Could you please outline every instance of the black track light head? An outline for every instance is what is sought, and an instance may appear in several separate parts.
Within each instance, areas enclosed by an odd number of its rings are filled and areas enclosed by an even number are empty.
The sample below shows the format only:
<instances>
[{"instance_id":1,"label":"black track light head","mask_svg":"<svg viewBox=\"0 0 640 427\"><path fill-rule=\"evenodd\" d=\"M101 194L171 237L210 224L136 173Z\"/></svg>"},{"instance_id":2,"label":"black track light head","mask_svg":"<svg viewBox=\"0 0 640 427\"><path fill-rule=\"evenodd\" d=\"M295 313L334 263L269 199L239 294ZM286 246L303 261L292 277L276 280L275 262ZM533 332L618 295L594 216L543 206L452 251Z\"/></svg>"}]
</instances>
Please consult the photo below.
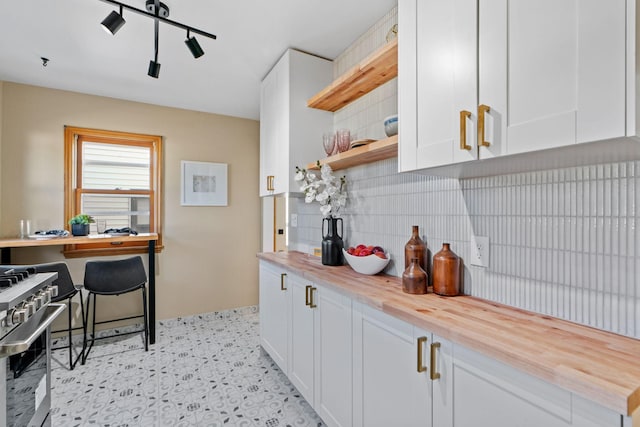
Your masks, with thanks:
<instances>
[{"instance_id":1,"label":"black track light head","mask_svg":"<svg viewBox=\"0 0 640 427\"><path fill-rule=\"evenodd\" d=\"M195 37L188 37L185 41L185 43L194 57L194 58L198 58L205 54Z\"/></svg>"},{"instance_id":2,"label":"black track light head","mask_svg":"<svg viewBox=\"0 0 640 427\"><path fill-rule=\"evenodd\" d=\"M161 64L155 61L151 60L149 64L148 74L150 77L157 78L159 77L159 75Z\"/></svg>"},{"instance_id":3,"label":"black track light head","mask_svg":"<svg viewBox=\"0 0 640 427\"><path fill-rule=\"evenodd\" d=\"M122 16L122 6L120 6L120 13L113 11L103 20L101 24L104 29L109 32L114 36L118 30L126 23L125 19Z\"/></svg>"}]
</instances>

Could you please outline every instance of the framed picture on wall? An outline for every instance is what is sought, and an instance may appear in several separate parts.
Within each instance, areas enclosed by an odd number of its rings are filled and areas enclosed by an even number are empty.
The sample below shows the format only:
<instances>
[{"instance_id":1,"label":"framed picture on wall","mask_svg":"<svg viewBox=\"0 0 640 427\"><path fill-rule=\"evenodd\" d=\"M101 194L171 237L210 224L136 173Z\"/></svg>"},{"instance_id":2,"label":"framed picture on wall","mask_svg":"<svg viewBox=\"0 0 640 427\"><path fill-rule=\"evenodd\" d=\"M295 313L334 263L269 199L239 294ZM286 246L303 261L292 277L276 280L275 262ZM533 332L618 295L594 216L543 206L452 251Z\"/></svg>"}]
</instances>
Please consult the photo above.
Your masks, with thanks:
<instances>
[{"instance_id":1,"label":"framed picture on wall","mask_svg":"<svg viewBox=\"0 0 640 427\"><path fill-rule=\"evenodd\" d=\"M228 165L224 163L217 163L193 161L183 161L181 163L181 178L182 182L181 191L181 206L228 206L227 196L228 178Z\"/></svg>"}]
</instances>

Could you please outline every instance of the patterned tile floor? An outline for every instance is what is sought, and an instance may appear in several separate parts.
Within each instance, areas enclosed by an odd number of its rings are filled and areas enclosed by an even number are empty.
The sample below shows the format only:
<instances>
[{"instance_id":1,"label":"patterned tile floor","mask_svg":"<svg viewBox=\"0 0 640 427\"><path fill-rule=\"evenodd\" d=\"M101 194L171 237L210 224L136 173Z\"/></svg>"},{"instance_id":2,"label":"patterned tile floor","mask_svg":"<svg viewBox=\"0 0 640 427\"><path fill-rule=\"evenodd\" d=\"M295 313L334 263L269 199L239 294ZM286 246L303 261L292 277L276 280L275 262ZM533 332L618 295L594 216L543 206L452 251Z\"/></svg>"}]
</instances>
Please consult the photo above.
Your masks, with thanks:
<instances>
[{"instance_id":1,"label":"patterned tile floor","mask_svg":"<svg viewBox=\"0 0 640 427\"><path fill-rule=\"evenodd\" d=\"M158 322L156 343L145 353L141 333L95 343L85 366L78 365L72 372L55 361L52 365L52 426L254 426L258 427L323 426L322 422L313 410L259 345L258 313L255 306L241 309ZM66 350L56 350L53 355L55 360L62 362L68 360Z\"/></svg>"}]
</instances>

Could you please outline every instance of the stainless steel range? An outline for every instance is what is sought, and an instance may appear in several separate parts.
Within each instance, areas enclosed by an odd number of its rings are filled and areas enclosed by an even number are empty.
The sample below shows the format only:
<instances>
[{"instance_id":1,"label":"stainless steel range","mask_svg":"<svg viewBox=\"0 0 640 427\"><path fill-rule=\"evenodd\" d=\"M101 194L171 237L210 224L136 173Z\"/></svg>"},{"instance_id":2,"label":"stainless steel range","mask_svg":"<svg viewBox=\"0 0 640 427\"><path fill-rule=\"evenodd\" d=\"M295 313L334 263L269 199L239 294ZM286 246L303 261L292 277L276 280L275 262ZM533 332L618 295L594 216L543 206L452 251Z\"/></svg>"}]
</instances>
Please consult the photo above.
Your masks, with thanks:
<instances>
[{"instance_id":1,"label":"stainless steel range","mask_svg":"<svg viewBox=\"0 0 640 427\"><path fill-rule=\"evenodd\" d=\"M24 267L12 269L0 266L0 426L16 427L29 426L51 426L51 421L49 415L51 400L50 386L51 382L51 363L50 325L65 308L63 304L51 304L51 298L57 295L57 287L51 284L57 277L57 273L35 273L35 269Z\"/></svg>"}]
</instances>

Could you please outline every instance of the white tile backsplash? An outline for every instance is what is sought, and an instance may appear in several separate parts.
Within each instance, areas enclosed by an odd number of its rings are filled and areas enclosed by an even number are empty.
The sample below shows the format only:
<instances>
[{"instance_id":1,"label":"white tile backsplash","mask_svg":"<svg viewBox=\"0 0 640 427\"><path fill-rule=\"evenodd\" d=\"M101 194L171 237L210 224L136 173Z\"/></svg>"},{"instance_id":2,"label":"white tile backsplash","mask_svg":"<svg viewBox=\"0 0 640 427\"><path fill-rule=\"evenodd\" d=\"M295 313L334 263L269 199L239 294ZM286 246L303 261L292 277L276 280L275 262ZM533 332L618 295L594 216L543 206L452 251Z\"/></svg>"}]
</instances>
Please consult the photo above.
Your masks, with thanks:
<instances>
[{"instance_id":1,"label":"white tile backsplash","mask_svg":"<svg viewBox=\"0 0 640 427\"><path fill-rule=\"evenodd\" d=\"M391 253L392 260L386 272L401 277L404 260L404 245L411 235L411 225L417 225L433 256L446 241L463 260L469 260L471 235L488 236L490 241L490 263L488 269L465 264L464 293L638 338L640 333L640 235L636 228L640 223L640 162L628 162L462 180L397 173L397 158L335 172L347 175L349 200L343 213L346 245L362 243L381 245ZM359 137L383 138L382 118L397 112L397 88L395 79L334 114L334 128L348 127ZM384 43L387 32L397 21L395 8L334 61L334 74L339 75ZM292 199L291 212L298 213L298 227L290 231L291 249L320 247L322 220L317 203L305 204L303 199Z\"/></svg>"}]
</instances>

